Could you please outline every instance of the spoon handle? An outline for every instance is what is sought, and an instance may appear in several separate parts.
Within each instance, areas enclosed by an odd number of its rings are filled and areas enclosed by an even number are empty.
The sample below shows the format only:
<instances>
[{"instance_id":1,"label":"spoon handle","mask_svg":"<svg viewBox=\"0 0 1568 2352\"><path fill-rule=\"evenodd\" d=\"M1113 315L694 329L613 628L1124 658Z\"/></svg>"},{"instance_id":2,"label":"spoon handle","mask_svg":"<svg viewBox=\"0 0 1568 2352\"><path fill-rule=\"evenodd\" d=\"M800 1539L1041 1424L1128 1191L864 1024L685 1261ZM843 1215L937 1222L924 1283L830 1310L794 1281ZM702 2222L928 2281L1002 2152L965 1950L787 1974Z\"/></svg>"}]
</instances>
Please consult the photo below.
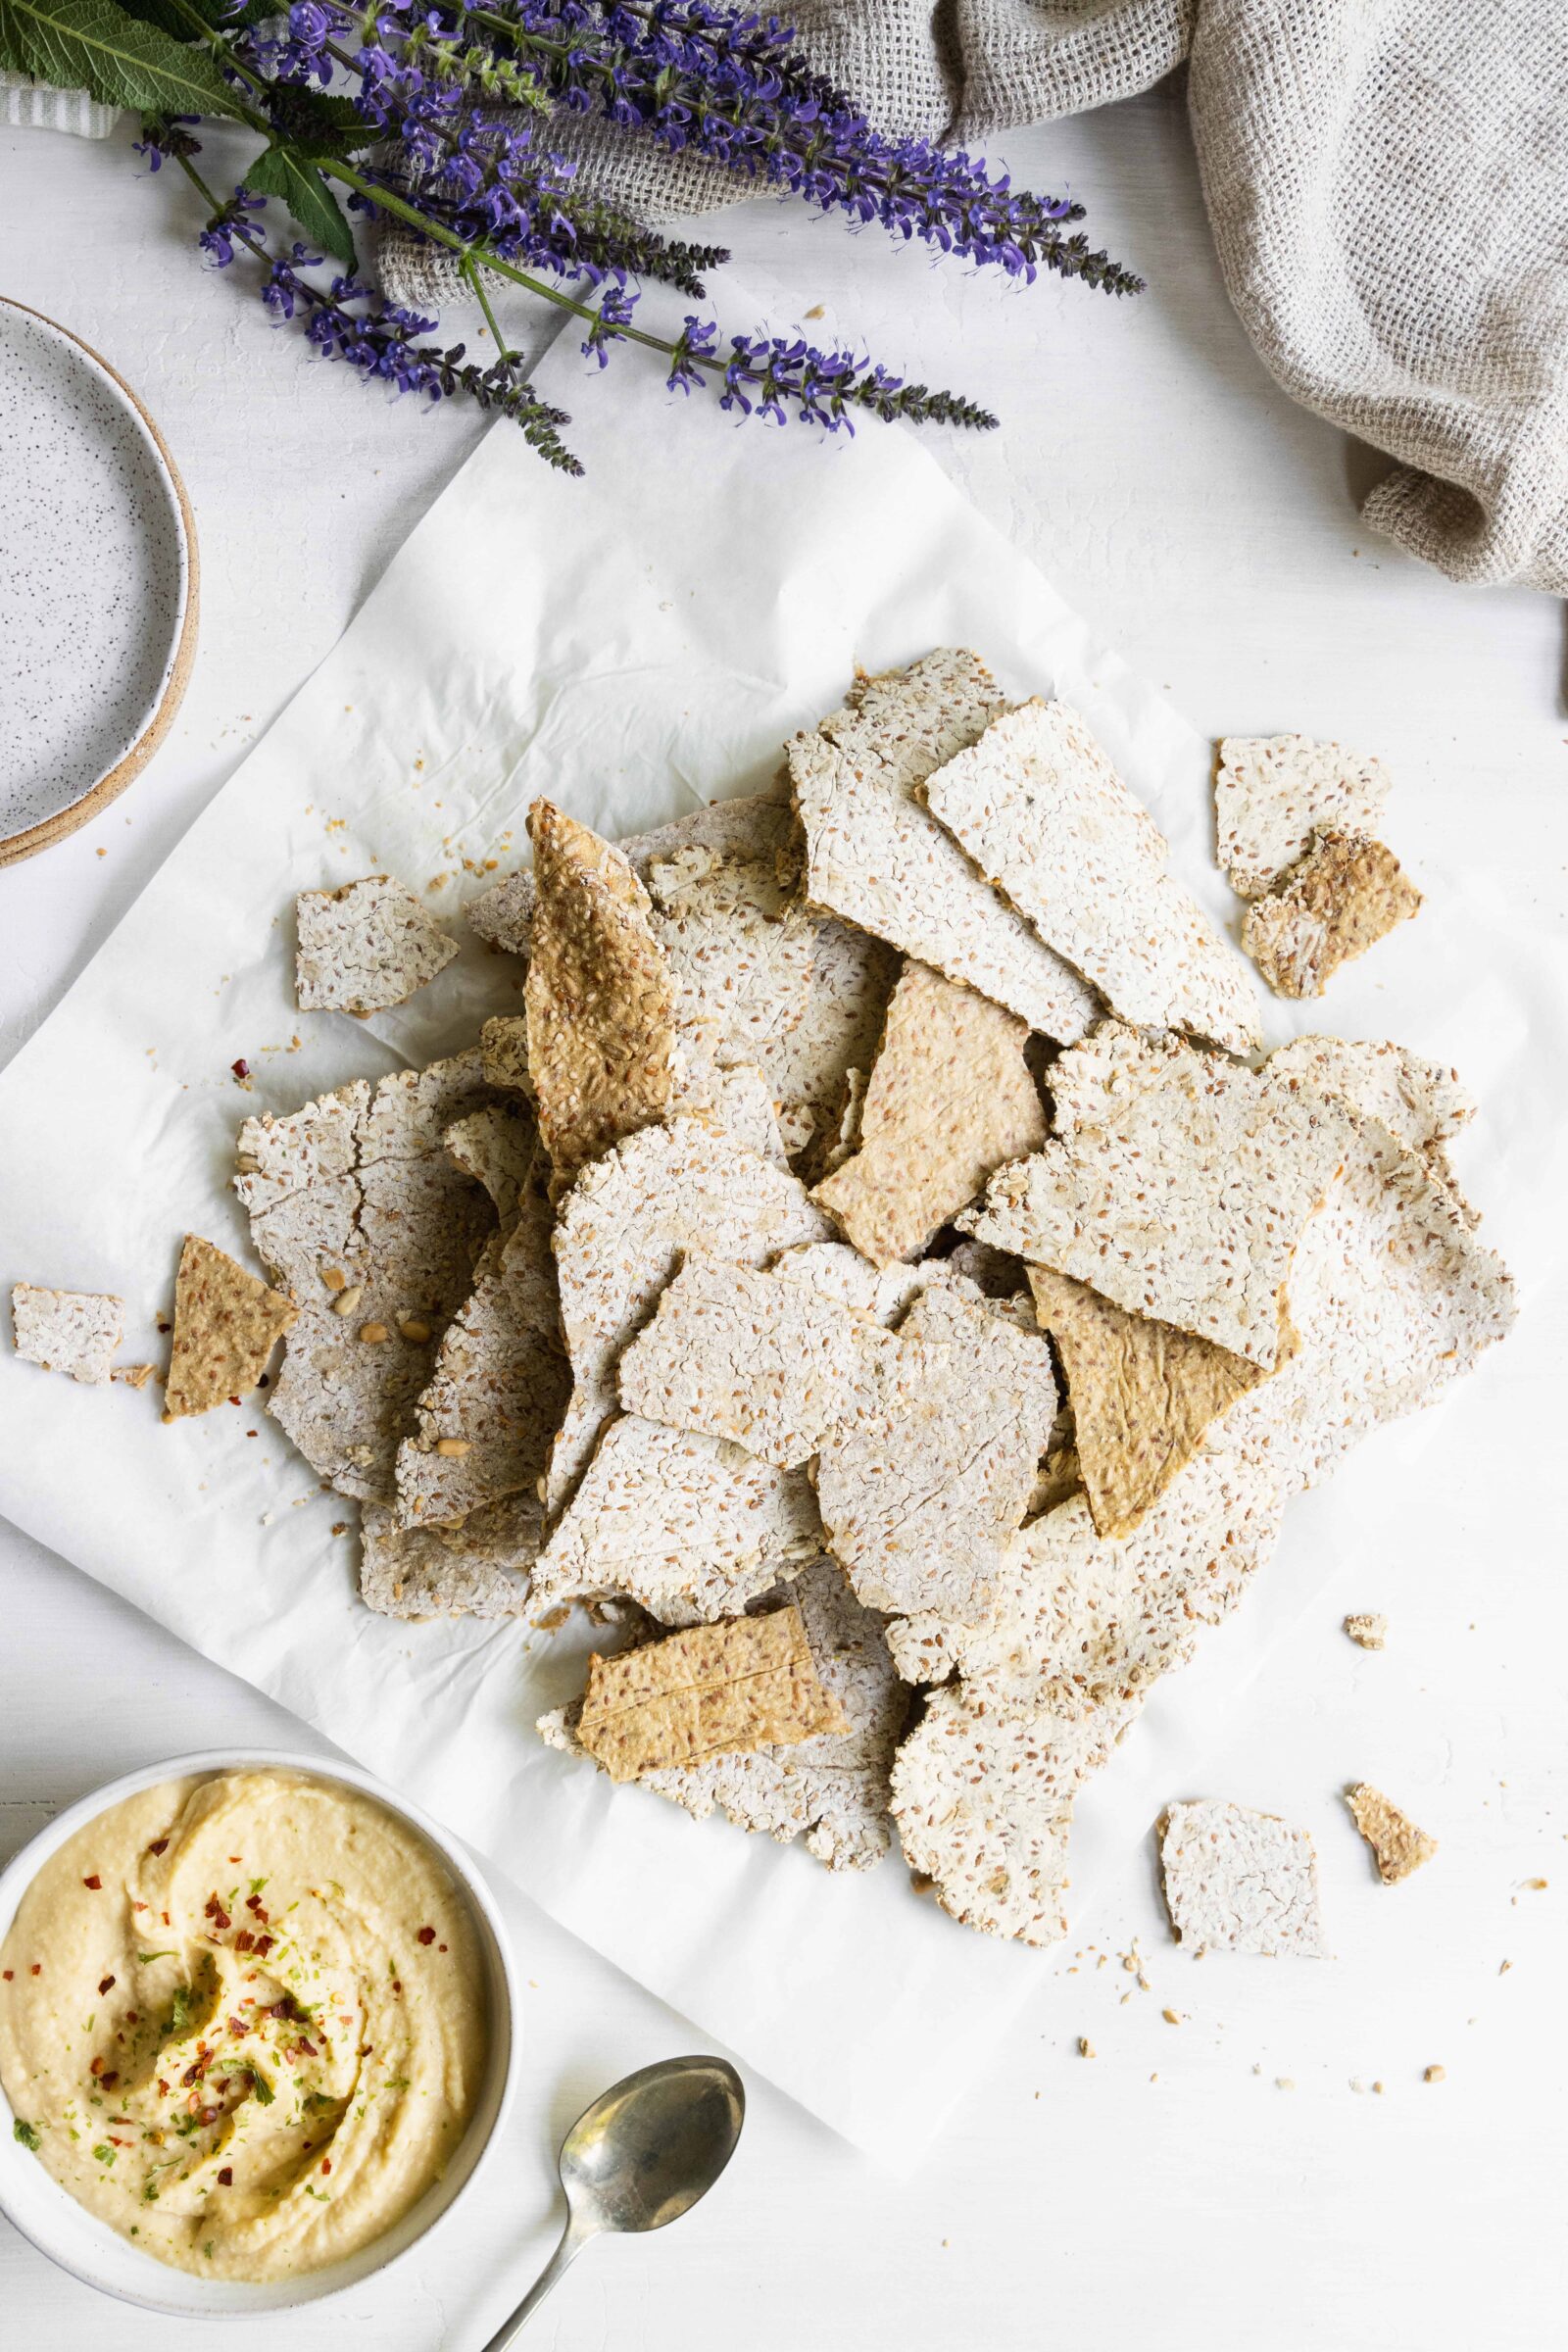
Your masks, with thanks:
<instances>
[{"instance_id":1,"label":"spoon handle","mask_svg":"<svg viewBox=\"0 0 1568 2352\"><path fill-rule=\"evenodd\" d=\"M578 2230L574 2220L569 2221L551 2259L522 2301L482 2348L484 2352L504 2352L558 2282L595 2231Z\"/></svg>"}]
</instances>

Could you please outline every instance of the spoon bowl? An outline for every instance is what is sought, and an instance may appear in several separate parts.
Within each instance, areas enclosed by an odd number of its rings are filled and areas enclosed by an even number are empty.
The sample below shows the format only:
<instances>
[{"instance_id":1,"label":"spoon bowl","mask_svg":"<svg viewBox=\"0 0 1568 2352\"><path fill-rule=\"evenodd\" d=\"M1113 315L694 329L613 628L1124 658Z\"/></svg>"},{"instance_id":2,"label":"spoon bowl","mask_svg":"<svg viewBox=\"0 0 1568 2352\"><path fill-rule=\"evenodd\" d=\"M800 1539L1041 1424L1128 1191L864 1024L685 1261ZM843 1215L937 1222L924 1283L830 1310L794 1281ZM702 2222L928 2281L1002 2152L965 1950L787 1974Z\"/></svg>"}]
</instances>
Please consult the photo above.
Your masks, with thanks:
<instances>
[{"instance_id":1,"label":"spoon bowl","mask_svg":"<svg viewBox=\"0 0 1568 2352\"><path fill-rule=\"evenodd\" d=\"M693 2056L655 2063L622 2080L591 2104L572 2126L561 2150L560 2173L572 2214L594 2215L593 2229L639 2232L661 2229L685 2214L715 2183L733 2153L744 2121L745 2091L734 2069L716 2057Z\"/></svg>"},{"instance_id":2,"label":"spoon bowl","mask_svg":"<svg viewBox=\"0 0 1568 2352\"><path fill-rule=\"evenodd\" d=\"M484 2352L504 2352L590 2239L603 2231L637 2233L662 2229L689 2211L718 2180L732 2156L744 2123L745 2093L740 2078L726 2060L695 2055L657 2062L612 2084L576 2119L561 2148L560 2173L568 2207L568 2223L553 2257L525 2298L484 2347Z\"/></svg>"}]
</instances>

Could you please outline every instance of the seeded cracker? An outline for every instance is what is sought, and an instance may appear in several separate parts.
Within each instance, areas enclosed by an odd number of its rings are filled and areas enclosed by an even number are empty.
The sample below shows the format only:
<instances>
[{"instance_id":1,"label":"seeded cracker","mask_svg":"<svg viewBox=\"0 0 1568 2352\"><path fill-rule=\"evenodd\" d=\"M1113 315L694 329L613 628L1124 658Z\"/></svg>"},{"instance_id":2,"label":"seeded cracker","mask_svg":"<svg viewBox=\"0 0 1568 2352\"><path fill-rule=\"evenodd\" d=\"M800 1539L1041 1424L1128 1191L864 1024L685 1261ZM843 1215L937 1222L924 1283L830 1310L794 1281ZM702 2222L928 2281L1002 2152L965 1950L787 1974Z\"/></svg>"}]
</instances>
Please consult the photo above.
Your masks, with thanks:
<instances>
[{"instance_id":1,"label":"seeded cracker","mask_svg":"<svg viewBox=\"0 0 1568 2352\"><path fill-rule=\"evenodd\" d=\"M649 832L624 839L614 845L646 888L653 864L693 847L747 860L765 860L788 854L792 818L781 781L778 790L734 798L700 807ZM484 942L525 958L532 953L532 932L538 903L534 870L524 867L473 898L464 909L466 920Z\"/></svg>"},{"instance_id":2,"label":"seeded cracker","mask_svg":"<svg viewBox=\"0 0 1568 2352\"><path fill-rule=\"evenodd\" d=\"M271 1290L201 1236L186 1235L176 1277L173 1332L163 1417L166 1422L206 1411L222 1402L245 1396L257 1386L277 1342L295 1323L298 1311L290 1299Z\"/></svg>"},{"instance_id":3,"label":"seeded cracker","mask_svg":"<svg viewBox=\"0 0 1568 2352\"><path fill-rule=\"evenodd\" d=\"M1037 1147L1045 1137L1044 1107L1024 1057L1026 1024L1003 1008L922 965L909 963L893 994L882 1043L861 1106L858 1151L813 1193L863 1254L882 1266L916 1255L941 1225L976 1197L998 1165Z\"/></svg>"},{"instance_id":4,"label":"seeded cracker","mask_svg":"<svg viewBox=\"0 0 1568 2352\"><path fill-rule=\"evenodd\" d=\"M544 800L528 812L539 900L525 988L529 1069L542 1138L562 1186L583 1165L636 1130L661 1119L673 1102L677 1080L674 991L666 959L653 934L648 895L620 853Z\"/></svg>"},{"instance_id":5,"label":"seeded cracker","mask_svg":"<svg viewBox=\"0 0 1568 2352\"><path fill-rule=\"evenodd\" d=\"M19 1282L12 1290L15 1347L19 1356L45 1369L66 1373L80 1383L98 1385L110 1379L112 1360L122 1337L123 1300L114 1295L80 1294Z\"/></svg>"},{"instance_id":6,"label":"seeded cracker","mask_svg":"<svg viewBox=\"0 0 1568 2352\"><path fill-rule=\"evenodd\" d=\"M891 1809L909 1867L933 1880L938 1902L959 1924L1040 1947L1057 1941L1067 1931L1063 1907L1072 1803L1082 1782L1102 1766L1138 1709L1117 1706L1070 1721L997 1716L959 1688L933 1693L923 1720L899 1749L893 1769Z\"/></svg>"},{"instance_id":7,"label":"seeded cracker","mask_svg":"<svg viewBox=\"0 0 1568 2352\"><path fill-rule=\"evenodd\" d=\"M732 1615L822 1552L822 1534L810 1483L803 1470L784 1471L722 1440L672 1430L631 1413L608 1424L588 1468L535 1566L534 1592L541 1606L568 1599L629 1595L663 1625L679 1626Z\"/></svg>"},{"instance_id":8,"label":"seeded cracker","mask_svg":"<svg viewBox=\"0 0 1568 2352\"><path fill-rule=\"evenodd\" d=\"M457 946L411 890L383 874L368 877L331 891L301 892L297 897L297 1003L300 1010L338 1009L364 1015L401 1004L444 969L458 954Z\"/></svg>"},{"instance_id":9,"label":"seeded cracker","mask_svg":"<svg viewBox=\"0 0 1568 2352\"><path fill-rule=\"evenodd\" d=\"M579 1743L618 1782L640 1779L652 1771L699 1764L710 1756L796 1743L824 1732L848 1729L842 1710L817 1681L799 1608L791 1604L768 1614L689 1629L611 1658L591 1657L587 1688L575 1727Z\"/></svg>"},{"instance_id":10,"label":"seeded cracker","mask_svg":"<svg viewBox=\"0 0 1568 2352\"><path fill-rule=\"evenodd\" d=\"M499 1015L486 1020L481 1030L480 1043L483 1074L486 1084L502 1091L527 1095L532 1091L527 1061L527 1024L525 1015Z\"/></svg>"},{"instance_id":11,"label":"seeded cracker","mask_svg":"<svg viewBox=\"0 0 1568 2352\"><path fill-rule=\"evenodd\" d=\"M1150 1050L1140 1081L1120 1087L1104 1102L1104 1124L1073 1127L994 1177L983 1204L958 1219L964 1231L1091 1286L1130 1312L1177 1324L1271 1371L1280 1354L1280 1304L1298 1241L1346 1161L1357 1129L1345 1104L1301 1086L1184 1049L1172 1054Z\"/></svg>"},{"instance_id":12,"label":"seeded cracker","mask_svg":"<svg viewBox=\"0 0 1568 2352\"><path fill-rule=\"evenodd\" d=\"M1085 1496L1073 1495L1021 1529L1006 1545L991 1609L974 1627L956 1627L931 1610L918 1610L889 1626L889 1646L900 1671L910 1681L937 1681L956 1669L969 1692L998 1714L1072 1716L1143 1693L1159 1676L1189 1662L1201 1627L1218 1623L1238 1604L1253 1572L1270 1558L1284 1508L1271 1469L1221 1450L1195 1456L1130 1538L1112 1543L1097 1534Z\"/></svg>"},{"instance_id":13,"label":"seeded cracker","mask_svg":"<svg viewBox=\"0 0 1568 2352\"><path fill-rule=\"evenodd\" d=\"M1357 1784L1347 1791L1347 1802L1358 1829L1372 1850L1380 1879L1390 1885L1402 1881L1436 1854L1439 1842L1421 1830L1385 1795L1367 1784Z\"/></svg>"},{"instance_id":14,"label":"seeded cracker","mask_svg":"<svg viewBox=\"0 0 1568 2352\"><path fill-rule=\"evenodd\" d=\"M758 1265L794 1244L831 1239L831 1229L795 1176L694 1118L678 1116L630 1138L584 1172L562 1201L554 1236L563 1330L573 1375L572 1396L549 1463L545 1503L552 1517L561 1511L577 1485L604 1425L616 1411L615 1368L621 1351L647 1318L684 1251L698 1248L735 1262Z\"/></svg>"},{"instance_id":15,"label":"seeded cracker","mask_svg":"<svg viewBox=\"0 0 1568 2352\"><path fill-rule=\"evenodd\" d=\"M1110 1539L1130 1535L1199 1447L1209 1425L1264 1376L1258 1367L1214 1343L1152 1318L1132 1315L1066 1276L1036 1267L1028 1271L1038 1321L1056 1343L1073 1414L1078 1464L1098 1533Z\"/></svg>"},{"instance_id":16,"label":"seeded cracker","mask_svg":"<svg viewBox=\"0 0 1568 2352\"><path fill-rule=\"evenodd\" d=\"M1322 997L1329 977L1345 962L1357 957L1421 908L1422 896L1404 875L1392 852L1369 836L1323 831L1301 863L1291 869L1272 894L1251 904L1243 926L1243 944L1274 992L1292 999Z\"/></svg>"},{"instance_id":17,"label":"seeded cracker","mask_svg":"<svg viewBox=\"0 0 1568 2352\"><path fill-rule=\"evenodd\" d=\"M467 1615L482 1619L520 1617L530 1605L530 1568L538 1550L543 1525L542 1506L534 1494L518 1493L475 1511L459 1526L402 1529L388 1506L369 1502L362 1506L361 1595L375 1612L412 1620Z\"/></svg>"},{"instance_id":18,"label":"seeded cracker","mask_svg":"<svg viewBox=\"0 0 1568 2352\"><path fill-rule=\"evenodd\" d=\"M1476 1115L1477 1102L1453 1070L1421 1058L1392 1041L1362 1042L1316 1035L1300 1038L1271 1054L1267 1064L1273 1075L1297 1075L1319 1092L1340 1096L1360 1115L1381 1122L1407 1150L1423 1154L1433 1174L1459 1198L1444 1145ZM1466 1221L1477 1222L1475 1213L1465 1206Z\"/></svg>"},{"instance_id":19,"label":"seeded cracker","mask_svg":"<svg viewBox=\"0 0 1568 2352\"><path fill-rule=\"evenodd\" d=\"M508 1232L516 1219L520 1198L533 1170L538 1145L537 1130L525 1104L518 1102L494 1102L456 1121L443 1131L443 1146L462 1170L483 1186L495 1206L500 1230Z\"/></svg>"},{"instance_id":20,"label":"seeded cracker","mask_svg":"<svg viewBox=\"0 0 1568 2352\"><path fill-rule=\"evenodd\" d=\"M1197 1953L1229 1950L1273 1956L1325 1957L1314 1848L1309 1836L1272 1815L1218 1799L1172 1804L1161 1827L1161 1861L1166 1900L1177 1940Z\"/></svg>"},{"instance_id":21,"label":"seeded cracker","mask_svg":"<svg viewBox=\"0 0 1568 2352\"><path fill-rule=\"evenodd\" d=\"M1257 1004L1245 967L1195 902L1166 870L1170 847L1148 811L1130 792L1076 712L1061 703L1036 699L995 717L979 740L926 777L922 794L931 809L1038 935L1089 980L1118 1015L1143 1026L1188 1030L1243 1053L1259 1041Z\"/></svg>"},{"instance_id":22,"label":"seeded cracker","mask_svg":"<svg viewBox=\"0 0 1568 2352\"><path fill-rule=\"evenodd\" d=\"M735 1442L782 1469L802 1465L817 1452L826 1434L845 1419L864 1379L862 1339L866 1329L846 1307L788 1277L788 1259L777 1273L753 1269L693 1252L660 1298L654 1318L628 1348L620 1362L619 1387L623 1407L666 1425Z\"/></svg>"},{"instance_id":23,"label":"seeded cracker","mask_svg":"<svg viewBox=\"0 0 1568 2352\"><path fill-rule=\"evenodd\" d=\"M1227 738L1220 743L1215 794L1219 860L1240 897L1256 899L1308 851L1319 827L1371 833L1390 791L1391 778L1378 759L1351 753L1336 743L1288 735L1261 739Z\"/></svg>"},{"instance_id":24,"label":"seeded cracker","mask_svg":"<svg viewBox=\"0 0 1568 2352\"><path fill-rule=\"evenodd\" d=\"M548 1207L538 1187L524 1193L510 1231L491 1238L477 1264L473 1290L443 1334L431 1380L417 1400L415 1433L403 1440L397 1454L398 1518L404 1526L450 1521L520 1490L535 1494L570 1389L570 1374L562 1345Z\"/></svg>"},{"instance_id":25,"label":"seeded cracker","mask_svg":"<svg viewBox=\"0 0 1568 2352\"><path fill-rule=\"evenodd\" d=\"M1022 1518L1057 1406L1056 1384L1044 1339L1019 1330L1004 1314L947 1286L928 1289L915 1299L897 1334L866 1334L863 1376L854 1410L824 1443L816 1473L818 1502L830 1546L865 1605L904 1612L922 1607L961 1623L977 1622L990 1605L1004 1544Z\"/></svg>"},{"instance_id":26,"label":"seeded cracker","mask_svg":"<svg viewBox=\"0 0 1568 2352\"><path fill-rule=\"evenodd\" d=\"M871 933L1007 1007L1046 1035L1069 1043L1090 1028L1099 1008L1092 991L1001 899L916 795L932 770L977 740L1002 704L996 683L972 653L933 652L906 670L858 682L846 706L787 747L792 790L808 848L804 892L808 904Z\"/></svg>"},{"instance_id":27,"label":"seeded cracker","mask_svg":"<svg viewBox=\"0 0 1568 2352\"><path fill-rule=\"evenodd\" d=\"M1343 1621L1345 1634L1358 1646L1366 1650L1377 1652L1385 1649L1389 1620L1381 1613L1361 1612L1348 1614Z\"/></svg>"},{"instance_id":28,"label":"seeded cracker","mask_svg":"<svg viewBox=\"0 0 1568 2352\"><path fill-rule=\"evenodd\" d=\"M444 1131L490 1102L477 1050L417 1071L397 1072L372 1086L364 1080L311 1102L290 1116L250 1118L241 1130L236 1193L249 1213L258 1253L300 1309L269 1409L319 1474L342 1492L366 1499L393 1499L395 1451L431 1374L439 1337L471 1287L474 1262L496 1222L493 1204L443 1148Z\"/></svg>"},{"instance_id":29,"label":"seeded cracker","mask_svg":"<svg viewBox=\"0 0 1568 2352\"><path fill-rule=\"evenodd\" d=\"M795 1744L716 1757L699 1765L654 1772L641 1784L702 1820L716 1809L742 1829L765 1833L781 1844L801 1838L809 1853L832 1869L868 1867L882 1860L890 1844L887 1815L891 1759L906 1719L910 1695L891 1670L878 1618L856 1603L835 1564L822 1559L805 1570L788 1592L804 1622L817 1677L828 1695L842 1706L849 1728ZM542 1719L538 1728L549 1745L581 1754L573 1727L577 1709L569 1707Z\"/></svg>"}]
</instances>

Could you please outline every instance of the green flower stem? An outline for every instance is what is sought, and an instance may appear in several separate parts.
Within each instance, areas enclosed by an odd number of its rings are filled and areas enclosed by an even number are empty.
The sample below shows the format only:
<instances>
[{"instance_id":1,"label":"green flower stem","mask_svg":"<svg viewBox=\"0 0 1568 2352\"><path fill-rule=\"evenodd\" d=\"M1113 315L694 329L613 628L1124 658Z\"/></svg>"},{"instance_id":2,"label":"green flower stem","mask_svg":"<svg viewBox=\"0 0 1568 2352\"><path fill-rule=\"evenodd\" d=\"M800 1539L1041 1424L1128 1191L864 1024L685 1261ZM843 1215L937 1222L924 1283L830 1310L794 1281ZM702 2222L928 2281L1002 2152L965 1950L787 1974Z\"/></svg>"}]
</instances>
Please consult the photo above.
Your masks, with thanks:
<instances>
[{"instance_id":1,"label":"green flower stem","mask_svg":"<svg viewBox=\"0 0 1568 2352\"><path fill-rule=\"evenodd\" d=\"M506 343L486 293L480 271L470 256L465 256L462 266L464 277L470 287L488 324L495 346L498 359L504 362L516 356Z\"/></svg>"}]
</instances>

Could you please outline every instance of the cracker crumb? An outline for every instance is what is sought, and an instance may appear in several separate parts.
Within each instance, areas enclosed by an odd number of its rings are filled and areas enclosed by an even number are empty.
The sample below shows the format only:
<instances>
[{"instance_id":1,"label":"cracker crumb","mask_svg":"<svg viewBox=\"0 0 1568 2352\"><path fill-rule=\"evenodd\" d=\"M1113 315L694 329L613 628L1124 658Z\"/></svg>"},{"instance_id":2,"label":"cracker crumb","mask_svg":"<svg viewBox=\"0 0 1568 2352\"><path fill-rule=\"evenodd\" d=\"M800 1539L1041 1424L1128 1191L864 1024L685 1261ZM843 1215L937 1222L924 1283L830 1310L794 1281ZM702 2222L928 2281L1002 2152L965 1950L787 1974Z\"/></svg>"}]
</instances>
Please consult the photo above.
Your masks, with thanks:
<instances>
[{"instance_id":1,"label":"cracker crumb","mask_svg":"<svg viewBox=\"0 0 1568 2352\"><path fill-rule=\"evenodd\" d=\"M1425 2083L1439 2083L1446 2080L1446 2069L1441 2064L1434 2064L1426 2067L1422 2079Z\"/></svg>"},{"instance_id":2,"label":"cracker crumb","mask_svg":"<svg viewBox=\"0 0 1568 2352\"><path fill-rule=\"evenodd\" d=\"M1087 2036L1078 2036L1078 2052L1081 2058L1093 2059L1097 2054L1094 2045Z\"/></svg>"},{"instance_id":3,"label":"cracker crumb","mask_svg":"<svg viewBox=\"0 0 1568 2352\"><path fill-rule=\"evenodd\" d=\"M1350 1613L1343 1621L1343 1630L1352 1642L1365 1650L1380 1651L1385 1648L1388 1626L1388 1617L1378 1613Z\"/></svg>"}]
</instances>

